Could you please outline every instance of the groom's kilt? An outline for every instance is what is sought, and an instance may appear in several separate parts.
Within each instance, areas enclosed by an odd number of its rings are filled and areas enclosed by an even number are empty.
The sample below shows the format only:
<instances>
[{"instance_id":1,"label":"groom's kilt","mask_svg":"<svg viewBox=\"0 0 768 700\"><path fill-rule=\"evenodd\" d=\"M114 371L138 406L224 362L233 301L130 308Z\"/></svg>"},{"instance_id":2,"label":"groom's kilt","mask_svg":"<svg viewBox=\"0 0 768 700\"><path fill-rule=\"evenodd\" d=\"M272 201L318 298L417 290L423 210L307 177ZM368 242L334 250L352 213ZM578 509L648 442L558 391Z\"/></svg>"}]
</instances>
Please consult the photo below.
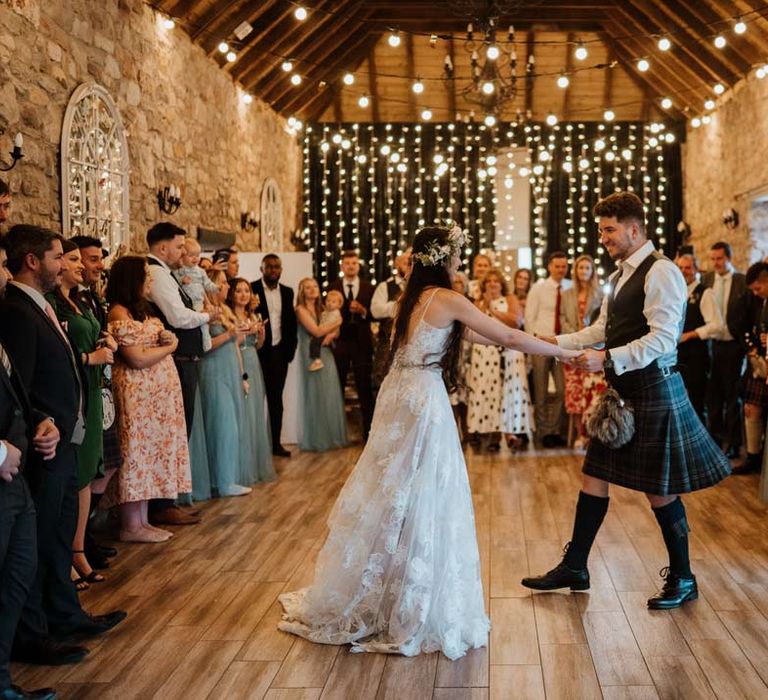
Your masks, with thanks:
<instances>
[{"instance_id":1,"label":"groom's kilt","mask_svg":"<svg viewBox=\"0 0 768 700\"><path fill-rule=\"evenodd\" d=\"M606 371L606 378L612 387L634 407L635 433L629 443L619 449L611 449L596 439L590 441L583 467L583 473L611 483L650 494L665 495L686 493L714 485L730 473L730 463L703 426L691 404L679 372L669 368L660 369L655 363L645 369L626 373L620 376L610 371Z\"/></svg>"}]
</instances>

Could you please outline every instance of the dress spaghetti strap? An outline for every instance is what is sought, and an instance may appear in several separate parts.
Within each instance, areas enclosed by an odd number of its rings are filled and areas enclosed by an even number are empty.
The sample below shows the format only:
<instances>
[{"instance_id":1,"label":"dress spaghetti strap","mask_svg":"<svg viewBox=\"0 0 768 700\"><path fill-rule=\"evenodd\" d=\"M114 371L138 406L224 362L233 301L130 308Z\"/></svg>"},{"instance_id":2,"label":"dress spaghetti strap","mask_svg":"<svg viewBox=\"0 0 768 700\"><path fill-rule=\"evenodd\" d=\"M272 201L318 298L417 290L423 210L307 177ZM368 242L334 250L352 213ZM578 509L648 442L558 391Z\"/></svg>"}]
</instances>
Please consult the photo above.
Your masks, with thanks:
<instances>
[{"instance_id":1,"label":"dress spaghetti strap","mask_svg":"<svg viewBox=\"0 0 768 700\"><path fill-rule=\"evenodd\" d=\"M435 295L439 290L439 288L435 288L429 298L425 304L419 320L421 323L424 319L427 311Z\"/></svg>"}]
</instances>

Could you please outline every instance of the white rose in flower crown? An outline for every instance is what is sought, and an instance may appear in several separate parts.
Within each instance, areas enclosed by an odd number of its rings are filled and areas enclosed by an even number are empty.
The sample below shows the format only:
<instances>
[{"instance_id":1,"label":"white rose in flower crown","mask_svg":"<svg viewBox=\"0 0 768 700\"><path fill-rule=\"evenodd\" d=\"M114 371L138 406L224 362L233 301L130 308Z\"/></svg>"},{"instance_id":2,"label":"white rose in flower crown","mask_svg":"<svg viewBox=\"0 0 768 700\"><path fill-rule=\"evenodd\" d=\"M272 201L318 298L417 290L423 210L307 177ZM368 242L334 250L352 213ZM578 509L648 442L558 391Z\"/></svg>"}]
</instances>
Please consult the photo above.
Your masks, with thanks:
<instances>
[{"instance_id":1,"label":"white rose in flower crown","mask_svg":"<svg viewBox=\"0 0 768 700\"><path fill-rule=\"evenodd\" d=\"M447 259L453 256L461 256L464 246L469 242L469 236L467 232L462 230L455 222L448 235L446 244L440 245L435 241L431 242L427 247L425 252L413 254L413 258L419 261L423 266L435 266L440 264Z\"/></svg>"}]
</instances>

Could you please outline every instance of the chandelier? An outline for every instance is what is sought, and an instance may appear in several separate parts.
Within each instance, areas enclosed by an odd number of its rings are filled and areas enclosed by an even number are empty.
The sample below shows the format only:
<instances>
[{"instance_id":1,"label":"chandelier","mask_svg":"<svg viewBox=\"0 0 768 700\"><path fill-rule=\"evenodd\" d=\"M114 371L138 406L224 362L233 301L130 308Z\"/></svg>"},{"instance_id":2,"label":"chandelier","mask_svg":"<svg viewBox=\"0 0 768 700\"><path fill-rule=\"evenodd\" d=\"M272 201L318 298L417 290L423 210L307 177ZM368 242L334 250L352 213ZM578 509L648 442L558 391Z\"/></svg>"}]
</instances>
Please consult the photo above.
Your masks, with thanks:
<instances>
[{"instance_id":1,"label":"chandelier","mask_svg":"<svg viewBox=\"0 0 768 700\"><path fill-rule=\"evenodd\" d=\"M491 123L502 116L505 106L514 101L518 94L520 85L533 70L533 55L524 61L524 71L520 70L515 32L512 24L501 26L502 19L524 5L536 4L523 0L453 0L450 4L456 14L470 20L467 26L464 48L470 58L470 81L456 92L465 100L481 109ZM455 80L455 70L451 56L447 55L445 61L445 77L449 80Z\"/></svg>"}]
</instances>

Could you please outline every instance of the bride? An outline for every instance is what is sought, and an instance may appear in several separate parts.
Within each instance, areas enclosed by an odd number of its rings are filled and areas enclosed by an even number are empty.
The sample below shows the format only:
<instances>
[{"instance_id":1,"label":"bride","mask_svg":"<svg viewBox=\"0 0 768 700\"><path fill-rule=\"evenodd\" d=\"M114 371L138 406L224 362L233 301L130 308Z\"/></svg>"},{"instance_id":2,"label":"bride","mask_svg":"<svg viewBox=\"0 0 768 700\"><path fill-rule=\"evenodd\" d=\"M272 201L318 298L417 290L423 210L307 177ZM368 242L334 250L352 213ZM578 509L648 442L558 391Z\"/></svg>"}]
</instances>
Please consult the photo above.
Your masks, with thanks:
<instances>
[{"instance_id":1,"label":"bride","mask_svg":"<svg viewBox=\"0 0 768 700\"><path fill-rule=\"evenodd\" d=\"M392 339L391 367L379 391L370 437L329 518L329 535L319 554L312 586L279 596L284 612L279 628L321 644L352 644L352 652L386 652L410 656L439 650L452 660L487 644L490 622L485 610L471 496L465 462L447 392L456 382L461 336L472 342L504 346L528 353L570 357L578 354L512 329L482 313L469 300L450 289L466 238L460 228L429 226L420 230L413 241L412 270L400 302Z\"/></svg>"}]
</instances>

